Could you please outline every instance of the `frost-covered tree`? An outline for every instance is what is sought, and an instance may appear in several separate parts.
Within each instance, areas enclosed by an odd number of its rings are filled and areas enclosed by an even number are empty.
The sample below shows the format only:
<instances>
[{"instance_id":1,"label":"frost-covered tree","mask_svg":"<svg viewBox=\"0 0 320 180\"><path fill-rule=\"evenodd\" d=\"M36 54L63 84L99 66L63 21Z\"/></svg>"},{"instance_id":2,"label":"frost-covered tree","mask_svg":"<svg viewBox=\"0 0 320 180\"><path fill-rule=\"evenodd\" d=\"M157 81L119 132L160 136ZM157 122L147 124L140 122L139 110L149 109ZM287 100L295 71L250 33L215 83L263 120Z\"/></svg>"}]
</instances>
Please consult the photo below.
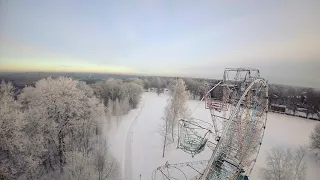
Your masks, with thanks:
<instances>
[{"instance_id":1,"label":"frost-covered tree","mask_svg":"<svg viewBox=\"0 0 320 180\"><path fill-rule=\"evenodd\" d=\"M144 81L143 80L138 78L135 78L131 81L133 82L143 87L144 87Z\"/></svg>"},{"instance_id":2,"label":"frost-covered tree","mask_svg":"<svg viewBox=\"0 0 320 180\"><path fill-rule=\"evenodd\" d=\"M170 130L170 131L172 135L172 139L174 140L174 130L178 123L178 121L180 118L184 118L188 117L190 112L188 108L188 104L187 104L189 97L188 93L186 90L186 86L183 80L182 79L178 79L173 86L173 90L171 91L170 98L168 103L170 104L172 114L169 125L171 127Z\"/></svg>"},{"instance_id":3,"label":"frost-covered tree","mask_svg":"<svg viewBox=\"0 0 320 180\"><path fill-rule=\"evenodd\" d=\"M24 148L22 142L23 138L23 134L21 132L21 128L22 114L20 111L20 104L14 100L14 87L10 82L6 84L3 80L0 85L0 163L0 180L2 176L5 179L14 179L26 170L25 164L25 160L23 156L20 151Z\"/></svg>"},{"instance_id":4,"label":"frost-covered tree","mask_svg":"<svg viewBox=\"0 0 320 180\"><path fill-rule=\"evenodd\" d=\"M319 151L320 151L320 123L318 123L315 127L313 132L312 132L310 137L311 141L311 148L316 150Z\"/></svg>"},{"instance_id":5,"label":"frost-covered tree","mask_svg":"<svg viewBox=\"0 0 320 180\"><path fill-rule=\"evenodd\" d=\"M305 158L307 150L306 148L300 147L300 148L293 150L289 149L277 148L273 148L268 154L266 159L266 163L267 167L262 169L261 170L263 177L263 179L268 180L303 180L305 179L306 171L306 163Z\"/></svg>"},{"instance_id":6,"label":"frost-covered tree","mask_svg":"<svg viewBox=\"0 0 320 180\"><path fill-rule=\"evenodd\" d=\"M120 99L116 99L116 100L114 104L114 113L116 114L114 114L116 117L116 121L117 127L118 127L121 114L122 114L120 105L119 100Z\"/></svg>"},{"instance_id":7,"label":"frost-covered tree","mask_svg":"<svg viewBox=\"0 0 320 180\"><path fill-rule=\"evenodd\" d=\"M162 84L161 80L158 76L155 80L156 81L155 85L156 83L156 91L157 95L160 95L161 94L161 90Z\"/></svg>"},{"instance_id":8,"label":"frost-covered tree","mask_svg":"<svg viewBox=\"0 0 320 180\"><path fill-rule=\"evenodd\" d=\"M111 79L106 79L105 81L96 83L97 84L92 85L97 96L103 100L105 105L107 106L108 102L109 98L110 99L115 102L116 98L120 99L124 97L124 94L125 90L123 86L124 83L120 80L118 79L109 78Z\"/></svg>"},{"instance_id":9,"label":"frost-covered tree","mask_svg":"<svg viewBox=\"0 0 320 180\"><path fill-rule=\"evenodd\" d=\"M129 99L130 98L126 97L122 100L121 99L120 105L121 109L123 113L123 114L127 114L128 113L130 109Z\"/></svg>"},{"instance_id":10,"label":"frost-covered tree","mask_svg":"<svg viewBox=\"0 0 320 180\"><path fill-rule=\"evenodd\" d=\"M188 95L184 81L181 79L174 81L170 96L167 101L167 104L164 110L164 114L162 118L163 122L163 125L161 126L160 133L164 138L163 149L163 155L164 157L165 150L167 145L174 141L175 137L175 128L178 124L179 119L181 118L185 118L189 116L189 111L187 101L188 103ZM168 136L171 134L171 137Z\"/></svg>"},{"instance_id":11,"label":"frost-covered tree","mask_svg":"<svg viewBox=\"0 0 320 180\"><path fill-rule=\"evenodd\" d=\"M43 165L48 170L55 170L58 166L61 172L62 172L66 163L66 152L77 151L87 154L92 150L91 138L98 133L99 122L98 119L104 115L104 107L94 95L92 90L86 84L64 77L59 77L61 78L53 79L49 78L40 80L35 83L35 87L30 86L23 89L23 91L19 97L19 101L24 105L24 117L28 123L24 126L28 140L36 143L34 148L41 152L29 152L35 154L39 161L38 163Z\"/></svg>"},{"instance_id":12,"label":"frost-covered tree","mask_svg":"<svg viewBox=\"0 0 320 180\"><path fill-rule=\"evenodd\" d=\"M129 99L129 103L132 108L137 108L138 105L141 99L141 96L143 92L143 90L142 86L139 85L134 83L128 83L126 84L125 85L125 96Z\"/></svg>"},{"instance_id":13,"label":"frost-covered tree","mask_svg":"<svg viewBox=\"0 0 320 180\"><path fill-rule=\"evenodd\" d=\"M114 115L118 117L121 115L121 109L119 101L119 99L116 99L114 105Z\"/></svg>"},{"instance_id":14,"label":"frost-covered tree","mask_svg":"<svg viewBox=\"0 0 320 180\"><path fill-rule=\"evenodd\" d=\"M81 180L86 180L97 179L98 176L97 176L93 162L94 157L92 153L86 154L84 154L78 151L70 151L72 152L67 152L66 164L64 173L62 174L61 175L63 180L74 180L72 179Z\"/></svg>"},{"instance_id":15,"label":"frost-covered tree","mask_svg":"<svg viewBox=\"0 0 320 180\"><path fill-rule=\"evenodd\" d=\"M15 144L14 146L12 139L14 134L12 132L18 131L17 130L17 121L20 121L17 119L16 112L18 115L19 111L19 104L14 100L13 95L14 91L13 87L11 83L6 84L3 80L0 85L0 125L1 129L0 134L0 149L2 153L6 152L7 156L11 149L14 149Z\"/></svg>"},{"instance_id":16,"label":"frost-covered tree","mask_svg":"<svg viewBox=\"0 0 320 180\"><path fill-rule=\"evenodd\" d=\"M143 92L143 88L141 85L137 84L134 82L123 82L122 80L116 79L108 79L103 82L100 82L93 85L92 86L94 89L96 95L102 100L103 100L105 105L108 106L109 99L115 102L117 98L118 99L120 103L122 101L126 101L127 97L129 101L129 107L132 108L136 108L140 101L142 92Z\"/></svg>"},{"instance_id":17,"label":"frost-covered tree","mask_svg":"<svg viewBox=\"0 0 320 180\"><path fill-rule=\"evenodd\" d=\"M114 106L113 108L114 104L113 101L110 99L108 99L107 112L107 116L109 120L110 120L112 116L114 111Z\"/></svg>"},{"instance_id":18,"label":"frost-covered tree","mask_svg":"<svg viewBox=\"0 0 320 180\"><path fill-rule=\"evenodd\" d=\"M98 179L99 175L99 171L95 160L101 146L97 146L99 143L102 135L101 126L102 128L101 120L104 115L104 106L95 96L92 89L84 83L73 80L70 78L61 77L56 79L49 78L40 80L33 86L25 87L16 102L13 97L13 85L2 82L0 86L0 124L1 128L0 135L0 178L9 179ZM103 160L108 164L102 169L110 174L101 179L116 179L109 175L118 173L118 167L116 162L108 152L104 151L107 156Z\"/></svg>"},{"instance_id":19,"label":"frost-covered tree","mask_svg":"<svg viewBox=\"0 0 320 180\"><path fill-rule=\"evenodd\" d=\"M120 174L118 164L114 158L109 154L107 148L107 144L105 140L100 140L98 144L97 143L97 148L94 155L94 164L96 171L98 175L98 180L117 180L120 178Z\"/></svg>"},{"instance_id":20,"label":"frost-covered tree","mask_svg":"<svg viewBox=\"0 0 320 180\"><path fill-rule=\"evenodd\" d=\"M61 179L70 180L76 179L81 180L90 180L94 179L103 180L119 180L120 178L119 166L115 159L111 156L107 150L107 145L105 140L99 140L96 146L95 150L87 154L84 154L77 151L74 151L67 153L67 161L65 171L62 175Z\"/></svg>"},{"instance_id":21,"label":"frost-covered tree","mask_svg":"<svg viewBox=\"0 0 320 180\"><path fill-rule=\"evenodd\" d=\"M158 96L161 94L161 88L156 88L156 92Z\"/></svg>"},{"instance_id":22,"label":"frost-covered tree","mask_svg":"<svg viewBox=\"0 0 320 180\"><path fill-rule=\"evenodd\" d=\"M167 105L164 110L164 114L162 118L163 122L163 124L160 128L160 135L163 136L164 139L163 144L163 151L162 155L164 158L165 152L165 151L168 145L172 143L172 140L170 136L170 132L172 120L173 112L171 107L171 103L168 102Z\"/></svg>"},{"instance_id":23,"label":"frost-covered tree","mask_svg":"<svg viewBox=\"0 0 320 180\"><path fill-rule=\"evenodd\" d=\"M187 88L190 93L191 99L203 98L200 96L203 95L203 94L205 90L204 89L204 84L206 84L202 81L196 79L190 78L185 78L185 83Z\"/></svg>"}]
</instances>

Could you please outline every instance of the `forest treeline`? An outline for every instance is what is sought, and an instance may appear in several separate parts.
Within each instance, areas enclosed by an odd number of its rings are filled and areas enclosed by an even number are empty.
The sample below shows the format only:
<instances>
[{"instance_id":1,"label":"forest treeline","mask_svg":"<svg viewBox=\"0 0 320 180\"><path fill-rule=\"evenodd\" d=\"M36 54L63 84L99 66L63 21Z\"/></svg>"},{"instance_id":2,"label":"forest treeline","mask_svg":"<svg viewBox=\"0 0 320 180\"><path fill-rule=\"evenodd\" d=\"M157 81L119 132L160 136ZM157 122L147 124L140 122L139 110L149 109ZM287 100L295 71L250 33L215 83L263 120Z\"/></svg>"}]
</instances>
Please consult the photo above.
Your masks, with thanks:
<instances>
[{"instance_id":1,"label":"forest treeline","mask_svg":"<svg viewBox=\"0 0 320 180\"><path fill-rule=\"evenodd\" d=\"M271 111L284 113L297 116L320 120L320 91L319 89L300 87L273 84L269 84L269 89L268 93L269 99L269 108ZM200 100L204 96L205 92L205 84L209 84L212 86L218 83L219 80L208 79L194 78L181 78L185 81L186 89L189 93L189 99ZM125 81L139 81L141 85L143 85L145 89L156 88L156 93L161 93L163 88L172 89L172 83L178 78L164 77L141 77L139 78L129 78ZM222 88L218 88L218 89L214 91L221 91L221 92L214 92L222 95ZM303 113L303 115L300 114Z\"/></svg>"},{"instance_id":2,"label":"forest treeline","mask_svg":"<svg viewBox=\"0 0 320 180\"><path fill-rule=\"evenodd\" d=\"M109 109L114 109L109 111L114 115L121 115L126 114L129 110L137 107L141 98L141 94L143 93L143 84L139 80L135 81L124 81L121 79L115 79L111 78L103 81L98 82L91 85L97 97L102 100L102 101L106 107L109 107Z\"/></svg>"},{"instance_id":3,"label":"forest treeline","mask_svg":"<svg viewBox=\"0 0 320 180\"><path fill-rule=\"evenodd\" d=\"M103 81L108 78L112 78L126 82L133 82L137 83L146 89L152 88L156 88L157 93L161 93L164 88L170 88L173 81L179 78L173 77L138 76L121 75L103 74L98 73L92 74L88 77L88 73L29 73L12 73L0 74L1 78L7 81L12 81L16 88L16 95L20 93L25 84L31 85L35 81L45 77L52 76L52 77L65 76L71 77L78 80L83 81L91 85ZM320 96L319 89L281 85L269 84L269 100L270 110L294 115L299 115L299 112L303 112L304 116L308 117L307 114L319 116L320 100ZM200 78L189 78L181 78L184 80L190 95L188 98L198 100L202 98L204 94L204 83L215 84L219 82L219 80ZM271 107L272 104L275 105Z\"/></svg>"},{"instance_id":4,"label":"forest treeline","mask_svg":"<svg viewBox=\"0 0 320 180\"><path fill-rule=\"evenodd\" d=\"M278 112L282 112L291 115L299 115L299 113L304 113L303 117L312 118L320 120L320 93L319 89L307 88L288 86L271 84L269 87L269 104L270 108Z\"/></svg>"},{"instance_id":5,"label":"forest treeline","mask_svg":"<svg viewBox=\"0 0 320 180\"><path fill-rule=\"evenodd\" d=\"M0 87L0 179L77 179L81 180L98 179L100 180L105 179L114 180L121 179L120 169L117 162L108 151L106 133L108 123L113 115L120 116L127 113L130 109L138 107L143 88L139 83L131 82L125 82L121 80L110 79L90 85L67 77L61 77L54 79L49 77L38 81L31 85L25 87L17 94L13 85L9 82L2 81Z\"/></svg>"}]
</instances>

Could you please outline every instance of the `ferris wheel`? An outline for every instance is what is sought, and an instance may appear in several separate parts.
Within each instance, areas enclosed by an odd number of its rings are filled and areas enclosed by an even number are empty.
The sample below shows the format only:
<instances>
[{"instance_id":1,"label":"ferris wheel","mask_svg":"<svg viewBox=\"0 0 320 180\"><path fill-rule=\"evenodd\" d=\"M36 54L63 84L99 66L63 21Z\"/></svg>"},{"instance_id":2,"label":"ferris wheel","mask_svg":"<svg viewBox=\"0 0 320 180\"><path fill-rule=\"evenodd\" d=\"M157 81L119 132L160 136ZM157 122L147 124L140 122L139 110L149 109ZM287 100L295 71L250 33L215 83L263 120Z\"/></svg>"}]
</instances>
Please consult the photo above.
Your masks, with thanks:
<instances>
[{"instance_id":1,"label":"ferris wheel","mask_svg":"<svg viewBox=\"0 0 320 180\"><path fill-rule=\"evenodd\" d=\"M238 180L247 179L253 168L259 153L266 126L268 107L268 86L267 81L260 77L259 70L255 69L241 68L229 68L224 70L223 80L214 85L206 84L206 93L203 99L205 102L205 108L209 110L212 121L209 123L205 121L193 118L185 119L181 119L179 125L179 137L177 147L194 156L202 152L206 146L212 150L212 155L206 162L206 166L201 169L195 170L197 173L184 178L186 179L203 180ZM157 169L169 169L177 165L167 163L166 165ZM167 180L176 179L173 172L169 176L165 176ZM192 166L193 162L187 162L185 166ZM184 165L180 162L179 167Z\"/></svg>"}]
</instances>

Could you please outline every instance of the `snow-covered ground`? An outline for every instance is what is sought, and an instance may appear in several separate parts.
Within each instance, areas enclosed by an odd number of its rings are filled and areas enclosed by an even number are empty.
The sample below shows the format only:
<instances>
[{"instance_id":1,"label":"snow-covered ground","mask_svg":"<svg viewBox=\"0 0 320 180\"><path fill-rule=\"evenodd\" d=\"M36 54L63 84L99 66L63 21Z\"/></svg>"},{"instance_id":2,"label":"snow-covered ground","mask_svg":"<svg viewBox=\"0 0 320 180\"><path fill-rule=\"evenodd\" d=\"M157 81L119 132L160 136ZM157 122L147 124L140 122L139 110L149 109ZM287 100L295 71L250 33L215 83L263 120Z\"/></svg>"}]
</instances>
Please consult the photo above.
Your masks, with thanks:
<instances>
[{"instance_id":1,"label":"snow-covered ground","mask_svg":"<svg viewBox=\"0 0 320 180\"><path fill-rule=\"evenodd\" d=\"M123 116L118 128L115 123L109 126L109 144L111 152L119 162L122 168L124 180L147 180L152 179L152 173L157 167L165 164L165 162L174 163L186 162L200 160L206 160L210 158L212 151L207 147L201 154L197 155L193 158L188 154L179 149L173 148L167 150L164 158L162 158L162 153L163 139L159 133L160 124L162 123L161 119L166 102L168 96L163 94L159 96L153 92L147 92L143 94L142 101L139 108L131 111L128 115ZM251 179L259 179L259 169L264 165L264 159L266 155L266 151L276 146L292 147L296 147L309 144L309 136L314 127L317 122L296 117L288 116L280 114L269 113L268 118L267 127L262 146L256 165L251 175ZM189 105L190 110L194 112L193 117L211 122L211 118L208 110L204 109L204 103L190 100ZM313 156L309 154L308 161L307 180L317 180L320 175L320 162L316 162Z\"/></svg>"}]
</instances>

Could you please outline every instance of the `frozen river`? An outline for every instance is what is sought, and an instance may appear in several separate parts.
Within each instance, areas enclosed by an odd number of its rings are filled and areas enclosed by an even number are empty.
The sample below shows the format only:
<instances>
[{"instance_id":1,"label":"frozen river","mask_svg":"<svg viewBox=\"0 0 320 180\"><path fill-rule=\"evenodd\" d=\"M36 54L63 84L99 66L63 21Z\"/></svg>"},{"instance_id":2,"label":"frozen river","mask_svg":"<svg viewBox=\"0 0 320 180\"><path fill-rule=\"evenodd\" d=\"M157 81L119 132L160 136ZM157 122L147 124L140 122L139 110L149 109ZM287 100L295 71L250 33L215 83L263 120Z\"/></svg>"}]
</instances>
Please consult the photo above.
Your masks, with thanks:
<instances>
[{"instance_id":1,"label":"frozen river","mask_svg":"<svg viewBox=\"0 0 320 180\"><path fill-rule=\"evenodd\" d=\"M186 162L198 160L205 160L209 159L212 152L208 147L205 151L193 158L188 154L178 149L168 149L164 158L162 158L162 153L163 139L159 133L159 129L162 122L161 118L163 114L164 107L166 106L167 95L163 94L159 96L154 93L143 93L142 103L140 103L140 108L130 111L129 114L122 118L122 122L117 129L114 124L109 132L109 139L110 149L123 168L123 175L125 180L147 180L151 179L153 171L159 166L165 165L165 162L173 163ZM266 152L273 147L279 146L286 147L290 147L294 148L303 145L307 146L309 143L309 136L314 127L319 122L295 117L272 113L268 113L268 119L266 132L263 141L260 153L255 167L251 175L251 179L260 179L259 169L263 166ZM320 175L320 162L316 162L315 158L311 154L307 156L308 163L307 176L307 180L317 180ZM193 114L193 117L211 122L210 112L204 108L204 103L202 102ZM189 109L193 111L199 103L199 101L193 101L189 100Z\"/></svg>"}]
</instances>

